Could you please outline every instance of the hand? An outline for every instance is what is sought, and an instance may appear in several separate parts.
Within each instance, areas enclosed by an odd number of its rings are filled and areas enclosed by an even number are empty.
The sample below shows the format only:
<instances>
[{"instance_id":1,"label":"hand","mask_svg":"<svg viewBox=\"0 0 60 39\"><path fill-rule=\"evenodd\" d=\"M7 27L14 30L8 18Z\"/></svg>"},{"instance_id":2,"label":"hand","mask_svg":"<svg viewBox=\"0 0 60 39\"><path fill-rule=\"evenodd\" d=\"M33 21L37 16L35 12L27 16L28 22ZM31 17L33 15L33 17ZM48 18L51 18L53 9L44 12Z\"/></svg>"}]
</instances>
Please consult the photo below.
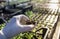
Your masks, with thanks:
<instances>
[{"instance_id":1,"label":"hand","mask_svg":"<svg viewBox=\"0 0 60 39\"><path fill-rule=\"evenodd\" d=\"M16 36L14 35L21 33L19 32L24 32L32 30L34 27L34 25L33 24L29 24L29 25L24 24L24 21L29 21L29 18L27 16L23 15L17 15L19 16L14 16L10 21L2 30L4 34L7 38L11 38L12 36Z\"/></svg>"}]
</instances>

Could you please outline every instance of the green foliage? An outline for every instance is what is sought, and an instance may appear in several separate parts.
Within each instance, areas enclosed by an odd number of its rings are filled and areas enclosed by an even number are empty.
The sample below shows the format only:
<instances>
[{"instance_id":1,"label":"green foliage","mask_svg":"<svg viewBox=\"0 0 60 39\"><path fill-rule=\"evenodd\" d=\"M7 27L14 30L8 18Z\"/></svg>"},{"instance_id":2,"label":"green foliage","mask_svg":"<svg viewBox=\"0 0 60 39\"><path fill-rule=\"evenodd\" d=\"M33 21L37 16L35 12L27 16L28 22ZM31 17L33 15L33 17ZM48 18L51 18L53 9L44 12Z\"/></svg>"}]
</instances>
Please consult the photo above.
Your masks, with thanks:
<instances>
[{"instance_id":1,"label":"green foliage","mask_svg":"<svg viewBox=\"0 0 60 39\"><path fill-rule=\"evenodd\" d=\"M0 25L0 31L3 27L4 29L5 23L1 24Z\"/></svg>"},{"instance_id":2,"label":"green foliage","mask_svg":"<svg viewBox=\"0 0 60 39\"><path fill-rule=\"evenodd\" d=\"M44 13L35 13L31 11L27 11L26 13L26 17L27 15L30 19L32 22L32 20L36 22L35 28L33 29L32 30L32 31L21 33L11 39L43 39L43 36L39 34L43 34L43 29L40 30L40 29L43 25L43 27L48 27L50 30L52 28L55 22L58 15L57 15L50 13L42 14ZM1 30L5 25L6 24L1 24L0 27ZM39 11L42 12L44 10ZM50 17L50 18L49 19L49 17ZM50 20L47 20L48 19ZM52 22L53 22L53 23L52 24Z\"/></svg>"},{"instance_id":3,"label":"green foliage","mask_svg":"<svg viewBox=\"0 0 60 39\"><path fill-rule=\"evenodd\" d=\"M32 11L28 11L27 10L26 15L30 18L34 15Z\"/></svg>"}]
</instances>

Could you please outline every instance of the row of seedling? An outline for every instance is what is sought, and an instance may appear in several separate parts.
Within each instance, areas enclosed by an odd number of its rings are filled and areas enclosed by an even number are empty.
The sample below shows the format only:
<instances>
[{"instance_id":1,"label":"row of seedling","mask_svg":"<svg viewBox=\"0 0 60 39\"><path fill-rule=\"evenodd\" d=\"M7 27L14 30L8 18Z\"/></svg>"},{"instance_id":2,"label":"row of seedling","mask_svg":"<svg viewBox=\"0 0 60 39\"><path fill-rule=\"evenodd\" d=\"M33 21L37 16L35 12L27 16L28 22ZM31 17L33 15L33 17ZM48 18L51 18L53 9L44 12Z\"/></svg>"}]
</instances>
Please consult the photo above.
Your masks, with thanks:
<instances>
[{"instance_id":1,"label":"row of seedling","mask_svg":"<svg viewBox=\"0 0 60 39\"><path fill-rule=\"evenodd\" d=\"M52 26L53 28L55 23L56 23L58 17L58 13L54 12L51 12L53 11L49 9L50 11L49 12L47 11L48 12L44 11L43 13L43 10L38 10L41 12L34 12L30 11L26 12L26 15L29 17L30 21L34 21L35 23L35 27L32 31L24 33L22 33L16 37L20 37L20 39L41 39L46 38L47 34L45 34L47 29L48 28L49 30L51 28L52 30ZM44 27L48 27L46 28ZM44 14L44 12L45 12L45 13ZM45 33L44 32L45 30Z\"/></svg>"},{"instance_id":2,"label":"row of seedling","mask_svg":"<svg viewBox=\"0 0 60 39\"><path fill-rule=\"evenodd\" d=\"M53 27L57 20L58 16L58 15L53 14L49 12L48 14L36 13L35 13L33 17L32 15L32 20L36 22L37 22L37 24L33 31L34 31L34 32L40 28L40 27L45 26L49 27L49 25L52 25L50 27ZM54 12L53 11L53 13L54 13ZM50 13L50 14L49 15L49 13ZM35 28L36 28L36 29L35 30Z\"/></svg>"}]
</instances>

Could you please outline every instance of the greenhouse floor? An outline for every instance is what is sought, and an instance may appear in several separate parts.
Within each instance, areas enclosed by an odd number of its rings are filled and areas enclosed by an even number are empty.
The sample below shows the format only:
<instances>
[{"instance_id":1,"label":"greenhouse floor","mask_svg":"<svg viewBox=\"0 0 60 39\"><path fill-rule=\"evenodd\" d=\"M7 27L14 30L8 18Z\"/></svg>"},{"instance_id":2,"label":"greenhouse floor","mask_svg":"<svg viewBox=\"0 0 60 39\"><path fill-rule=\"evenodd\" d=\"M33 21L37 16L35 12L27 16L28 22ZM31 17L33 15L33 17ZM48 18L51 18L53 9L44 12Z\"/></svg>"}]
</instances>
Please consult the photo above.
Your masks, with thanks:
<instances>
[{"instance_id":1,"label":"greenhouse floor","mask_svg":"<svg viewBox=\"0 0 60 39\"><path fill-rule=\"evenodd\" d=\"M56 28L56 30L55 31L52 39L59 39L60 31L60 15L59 18Z\"/></svg>"}]
</instances>

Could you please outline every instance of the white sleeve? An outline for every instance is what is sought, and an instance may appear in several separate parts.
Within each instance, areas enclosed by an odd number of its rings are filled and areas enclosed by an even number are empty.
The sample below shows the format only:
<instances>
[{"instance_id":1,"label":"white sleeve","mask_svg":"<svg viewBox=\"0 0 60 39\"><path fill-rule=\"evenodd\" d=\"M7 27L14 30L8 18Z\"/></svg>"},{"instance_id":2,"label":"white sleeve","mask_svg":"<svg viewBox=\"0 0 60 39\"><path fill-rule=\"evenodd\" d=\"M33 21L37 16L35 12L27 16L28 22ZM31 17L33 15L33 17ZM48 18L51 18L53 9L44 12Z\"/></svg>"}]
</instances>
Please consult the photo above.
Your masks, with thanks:
<instances>
[{"instance_id":1,"label":"white sleeve","mask_svg":"<svg viewBox=\"0 0 60 39\"><path fill-rule=\"evenodd\" d=\"M0 39L7 39L2 31L0 31Z\"/></svg>"}]
</instances>

